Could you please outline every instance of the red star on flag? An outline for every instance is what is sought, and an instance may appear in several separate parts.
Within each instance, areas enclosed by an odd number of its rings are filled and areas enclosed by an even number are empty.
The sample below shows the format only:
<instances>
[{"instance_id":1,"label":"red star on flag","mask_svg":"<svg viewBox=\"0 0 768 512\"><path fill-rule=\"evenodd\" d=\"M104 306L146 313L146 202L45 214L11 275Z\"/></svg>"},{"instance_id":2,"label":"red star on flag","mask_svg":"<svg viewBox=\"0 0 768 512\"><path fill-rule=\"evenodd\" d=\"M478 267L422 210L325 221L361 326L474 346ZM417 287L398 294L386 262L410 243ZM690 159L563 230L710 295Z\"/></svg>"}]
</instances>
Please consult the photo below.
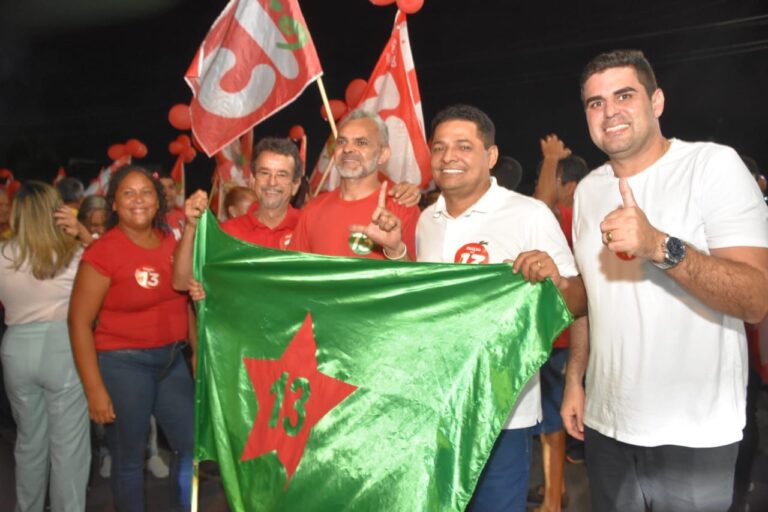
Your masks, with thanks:
<instances>
[{"instance_id":1,"label":"red star on flag","mask_svg":"<svg viewBox=\"0 0 768 512\"><path fill-rule=\"evenodd\" d=\"M255 420L240 460L245 461L275 451L285 468L289 481L299 464L311 431L316 423L354 391L358 387L333 378L318 371L316 355L317 348L312 326L312 318L309 312L302 325L279 360L244 358L244 363L251 379L259 406Z\"/></svg>"}]
</instances>

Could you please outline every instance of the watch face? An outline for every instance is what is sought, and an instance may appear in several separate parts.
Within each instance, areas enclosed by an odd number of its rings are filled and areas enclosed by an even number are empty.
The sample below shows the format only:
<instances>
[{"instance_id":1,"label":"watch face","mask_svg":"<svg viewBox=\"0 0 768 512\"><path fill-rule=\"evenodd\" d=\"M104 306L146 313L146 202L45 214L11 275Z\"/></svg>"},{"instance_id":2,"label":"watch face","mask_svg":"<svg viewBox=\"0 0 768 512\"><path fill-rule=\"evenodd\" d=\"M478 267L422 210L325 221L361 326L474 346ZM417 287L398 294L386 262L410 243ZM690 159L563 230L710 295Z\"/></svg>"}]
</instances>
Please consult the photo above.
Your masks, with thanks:
<instances>
[{"instance_id":1,"label":"watch face","mask_svg":"<svg viewBox=\"0 0 768 512\"><path fill-rule=\"evenodd\" d=\"M684 258L685 254L685 246L683 241L677 238L670 236L666 244L666 257L670 263L675 264L680 262Z\"/></svg>"}]
</instances>

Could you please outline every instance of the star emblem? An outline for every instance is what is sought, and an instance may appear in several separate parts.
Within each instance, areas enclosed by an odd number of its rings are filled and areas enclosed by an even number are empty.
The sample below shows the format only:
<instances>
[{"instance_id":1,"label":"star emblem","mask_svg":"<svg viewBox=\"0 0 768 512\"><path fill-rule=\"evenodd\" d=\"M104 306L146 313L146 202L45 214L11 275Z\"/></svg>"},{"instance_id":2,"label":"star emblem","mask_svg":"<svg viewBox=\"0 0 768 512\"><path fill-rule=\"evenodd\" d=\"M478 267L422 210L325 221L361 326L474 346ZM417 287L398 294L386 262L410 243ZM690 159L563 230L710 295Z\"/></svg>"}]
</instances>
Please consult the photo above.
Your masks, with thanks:
<instances>
[{"instance_id":1,"label":"star emblem","mask_svg":"<svg viewBox=\"0 0 768 512\"><path fill-rule=\"evenodd\" d=\"M302 325L279 360L244 358L244 362L252 383L258 404L258 411L240 460L245 461L274 451L285 468L289 481L297 469L312 429L316 423L358 388L317 371L316 346L313 330L311 313L308 313Z\"/></svg>"}]
</instances>

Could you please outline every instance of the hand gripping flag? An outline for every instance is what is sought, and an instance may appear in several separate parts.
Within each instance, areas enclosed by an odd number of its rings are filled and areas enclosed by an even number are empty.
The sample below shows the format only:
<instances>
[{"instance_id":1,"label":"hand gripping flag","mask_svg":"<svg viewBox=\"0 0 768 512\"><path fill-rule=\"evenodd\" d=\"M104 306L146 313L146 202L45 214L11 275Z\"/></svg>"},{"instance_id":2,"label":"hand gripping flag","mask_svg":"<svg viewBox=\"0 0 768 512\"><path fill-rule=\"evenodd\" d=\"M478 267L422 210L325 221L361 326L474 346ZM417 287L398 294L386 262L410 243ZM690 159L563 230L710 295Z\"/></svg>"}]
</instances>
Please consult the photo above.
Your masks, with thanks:
<instances>
[{"instance_id":1,"label":"hand gripping flag","mask_svg":"<svg viewBox=\"0 0 768 512\"><path fill-rule=\"evenodd\" d=\"M231 509L237 511L459 511L465 508L496 439L522 388L548 357L552 341L571 319L558 290L550 281L531 286L506 265L464 265L389 262L320 256L265 249L236 240L223 233L209 211L198 224L195 259L196 277L202 280L207 296L199 305L199 335L196 398L196 460L217 460Z\"/></svg>"},{"instance_id":2,"label":"hand gripping flag","mask_svg":"<svg viewBox=\"0 0 768 512\"><path fill-rule=\"evenodd\" d=\"M371 75L359 105L349 107L378 113L385 122L388 128L392 156L387 164L386 173L395 183L407 181L426 189L431 179L430 157L426 139L421 102L415 66L411 51L405 14L397 11L393 32ZM312 176L312 190L316 189L322 173L326 168L331 153L325 146ZM337 188L339 180L338 174L333 167L326 182L328 191Z\"/></svg>"},{"instance_id":3,"label":"hand gripping flag","mask_svg":"<svg viewBox=\"0 0 768 512\"><path fill-rule=\"evenodd\" d=\"M296 0L231 0L213 25L185 75L194 96L191 105L192 130L204 151L211 156L245 132L295 99L308 85L323 73L309 32Z\"/></svg>"}]
</instances>

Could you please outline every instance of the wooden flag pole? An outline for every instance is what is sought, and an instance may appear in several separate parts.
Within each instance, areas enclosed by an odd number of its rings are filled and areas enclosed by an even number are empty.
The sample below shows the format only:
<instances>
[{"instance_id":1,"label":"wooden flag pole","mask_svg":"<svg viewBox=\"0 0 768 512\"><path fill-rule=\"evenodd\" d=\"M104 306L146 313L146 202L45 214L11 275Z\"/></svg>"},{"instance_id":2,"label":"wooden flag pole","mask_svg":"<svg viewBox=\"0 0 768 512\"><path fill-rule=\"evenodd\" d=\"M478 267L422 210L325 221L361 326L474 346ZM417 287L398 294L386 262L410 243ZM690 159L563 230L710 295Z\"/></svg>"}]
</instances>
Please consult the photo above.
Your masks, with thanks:
<instances>
[{"instance_id":1,"label":"wooden flag pole","mask_svg":"<svg viewBox=\"0 0 768 512\"><path fill-rule=\"evenodd\" d=\"M338 134L337 128L332 113L327 95L323 84L322 77L318 77L317 82L321 97L327 116L328 121L330 125L334 141L337 138ZM325 181L334 162L334 158L332 154L331 157L322 175L319 183L312 195L312 197L316 197L321 189Z\"/></svg>"},{"instance_id":2,"label":"wooden flag pole","mask_svg":"<svg viewBox=\"0 0 768 512\"><path fill-rule=\"evenodd\" d=\"M330 173L330 170L333 165L335 161L335 156L336 155L332 154L317 186L312 194L312 197L316 197L319 194L326 179Z\"/></svg>"},{"instance_id":3,"label":"wooden flag pole","mask_svg":"<svg viewBox=\"0 0 768 512\"><path fill-rule=\"evenodd\" d=\"M329 122L334 139L338 136L337 128L331 110L328 98L323 84L322 77L318 77L317 82L321 97L327 116L328 122Z\"/></svg>"}]
</instances>

